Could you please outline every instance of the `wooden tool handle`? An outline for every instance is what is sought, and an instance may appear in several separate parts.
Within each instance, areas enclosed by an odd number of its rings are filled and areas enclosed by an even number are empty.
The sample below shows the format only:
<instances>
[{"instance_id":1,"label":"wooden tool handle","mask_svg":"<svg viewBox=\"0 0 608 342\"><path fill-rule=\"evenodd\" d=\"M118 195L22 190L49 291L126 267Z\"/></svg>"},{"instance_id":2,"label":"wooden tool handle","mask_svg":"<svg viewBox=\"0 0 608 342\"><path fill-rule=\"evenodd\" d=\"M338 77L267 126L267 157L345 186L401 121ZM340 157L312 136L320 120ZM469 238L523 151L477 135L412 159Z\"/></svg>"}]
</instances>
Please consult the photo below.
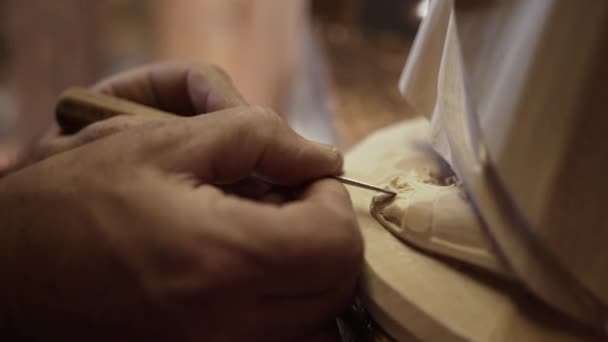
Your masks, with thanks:
<instances>
[{"instance_id":1,"label":"wooden tool handle","mask_svg":"<svg viewBox=\"0 0 608 342\"><path fill-rule=\"evenodd\" d=\"M72 134L97 121L103 120L120 115L142 115L161 118L174 115L173 114L142 105L126 100L98 93L82 88L75 87L68 89L61 94L56 109L56 118L64 134Z\"/></svg>"}]
</instances>

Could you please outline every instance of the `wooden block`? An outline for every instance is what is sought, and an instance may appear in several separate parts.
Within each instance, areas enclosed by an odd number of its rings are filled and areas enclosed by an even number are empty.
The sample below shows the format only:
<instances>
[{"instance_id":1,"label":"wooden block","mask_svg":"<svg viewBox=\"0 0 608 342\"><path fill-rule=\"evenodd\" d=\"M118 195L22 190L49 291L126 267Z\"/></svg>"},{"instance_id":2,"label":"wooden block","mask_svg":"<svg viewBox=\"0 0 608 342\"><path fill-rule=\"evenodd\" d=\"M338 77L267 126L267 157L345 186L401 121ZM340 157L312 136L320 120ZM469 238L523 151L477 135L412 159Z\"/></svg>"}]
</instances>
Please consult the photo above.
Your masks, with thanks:
<instances>
[{"instance_id":1,"label":"wooden block","mask_svg":"<svg viewBox=\"0 0 608 342\"><path fill-rule=\"evenodd\" d=\"M372 217L369 210L373 194L354 188L349 189L366 244L365 269L362 285L363 301L375 320L395 339L407 341L414 337L421 340L438 341L571 341L588 340L592 338L584 330L555 312L518 286L472 271L468 268L431 256L399 240ZM375 133L347 154L345 166L348 176L373 183L380 183L395 171L384 168L394 158L403 159L404 154L412 156L413 162L403 165L405 169L425 166L418 146L426 140L428 125L423 119L400 124Z\"/></svg>"}]
</instances>

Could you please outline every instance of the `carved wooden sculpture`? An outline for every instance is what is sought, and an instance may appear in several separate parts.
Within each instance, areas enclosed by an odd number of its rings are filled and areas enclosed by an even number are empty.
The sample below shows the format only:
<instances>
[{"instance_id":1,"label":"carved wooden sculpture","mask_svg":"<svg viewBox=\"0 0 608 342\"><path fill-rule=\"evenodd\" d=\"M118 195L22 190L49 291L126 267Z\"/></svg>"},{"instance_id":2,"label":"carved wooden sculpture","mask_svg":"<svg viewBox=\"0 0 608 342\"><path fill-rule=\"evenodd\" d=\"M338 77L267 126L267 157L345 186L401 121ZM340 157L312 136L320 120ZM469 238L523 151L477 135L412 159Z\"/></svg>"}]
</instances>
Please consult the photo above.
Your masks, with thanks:
<instances>
[{"instance_id":1,"label":"carved wooden sculpture","mask_svg":"<svg viewBox=\"0 0 608 342\"><path fill-rule=\"evenodd\" d=\"M490 239L482 227L481 220L477 217L465 192L455 184L444 185L438 184L436 180L421 172L414 169L407 174L394 176L389 183L389 187L399 194L394 198L388 198L380 194L372 200L371 213L384 227L403 240L425 250L460 260L500 274L508 275L509 271L505 264L499 260L494 251Z\"/></svg>"},{"instance_id":2,"label":"carved wooden sculpture","mask_svg":"<svg viewBox=\"0 0 608 342\"><path fill-rule=\"evenodd\" d=\"M608 215L602 199L608 191L608 144L606 107L608 70L605 61L608 54L608 2L498 0L490 1L462 1L434 0L412 50L400 87L414 109L431 120L430 126L423 122L406 123L375 134L349 154L345 168L361 179L390 186L401 193L393 200L373 199L358 190L350 189L367 244L363 299L376 321L396 339L501 341L514 340L585 340L606 335L608 294L608 249L602 247L608 239ZM447 183L437 156L429 151L430 145L451 168L457 181Z\"/></svg>"},{"instance_id":3,"label":"carved wooden sculpture","mask_svg":"<svg viewBox=\"0 0 608 342\"><path fill-rule=\"evenodd\" d=\"M400 341L420 340L431 341L508 341L512 340L533 341L565 341L586 340L589 336L568 320L557 314L512 281L503 281L483 272L476 272L475 268L453 261L459 255L447 255L452 258L441 258L441 250L429 248L403 237L398 238L370 214L370 205L373 200L373 193L353 188L349 189L366 244L366 263L362 286L362 301L374 320L392 337ZM436 157L428 155L428 150L419 148L428 142L429 125L424 119L410 121L379 131L348 153L345 166L348 176L378 184L401 174L428 170L436 161ZM399 166L399 168L381 167L386 164ZM457 234L454 242L461 242Z\"/></svg>"}]
</instances>

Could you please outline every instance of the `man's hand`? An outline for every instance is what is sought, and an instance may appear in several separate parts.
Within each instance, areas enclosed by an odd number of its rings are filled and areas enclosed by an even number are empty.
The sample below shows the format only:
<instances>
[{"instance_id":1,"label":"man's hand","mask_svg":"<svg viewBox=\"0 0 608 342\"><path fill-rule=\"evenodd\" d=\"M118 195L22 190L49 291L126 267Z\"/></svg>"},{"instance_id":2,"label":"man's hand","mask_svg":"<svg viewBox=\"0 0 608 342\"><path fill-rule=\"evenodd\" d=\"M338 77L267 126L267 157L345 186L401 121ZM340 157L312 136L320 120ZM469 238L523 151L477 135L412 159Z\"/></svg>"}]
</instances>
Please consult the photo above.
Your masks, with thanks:
<instances>
[{"instance_id":1,"label":"man's hand","mask_svg":"<svg viewBox=\"0 0 608 342\"><path fill-rule=\"evenodd\" d=\"M150 65L124 72L95 84L92 89L108 95L126 99L140 104L159 109L181 116L193 116L248 104L235 88L230 78L220 69L214 66L185 63L168 62ZM44 159L52 155L65 151L118 132L149 122L152 118L141 116L120 116L92 124L76 134L68 136L58 136L58 130L55 126L42 141L25 155L10 155L0 156L0 176Z\"/></svg>"},{"instance_id":2,"label":"man's hand","mask_svg":"<svg viewBox=\"0 0 608 342\"><path fill-rule=\"evenodd\" d=\"M246 106L235 94L207 96L197 104L192 101L193 113L160 99L158 95L137 98L139 102L183 114L214 112L196 117L140 123L82 142L0 179L0 207L2 226L0 233L0 296L3 304L0 329L21 338L102 341L170 340L175 341L252 340L283 341L316 335L350 300L361 263L362 243L348 196L341 183L320 177L341 173L342 157L335 149L305 140L293 132L275 114L259 108ZM295 200L279 204L255 201L226 193L213 184L231 183L252 176L277 184L304 187L294 192ZM114 87L114 95L121 96L120 89Z\"/></svg>"}]
</instances>

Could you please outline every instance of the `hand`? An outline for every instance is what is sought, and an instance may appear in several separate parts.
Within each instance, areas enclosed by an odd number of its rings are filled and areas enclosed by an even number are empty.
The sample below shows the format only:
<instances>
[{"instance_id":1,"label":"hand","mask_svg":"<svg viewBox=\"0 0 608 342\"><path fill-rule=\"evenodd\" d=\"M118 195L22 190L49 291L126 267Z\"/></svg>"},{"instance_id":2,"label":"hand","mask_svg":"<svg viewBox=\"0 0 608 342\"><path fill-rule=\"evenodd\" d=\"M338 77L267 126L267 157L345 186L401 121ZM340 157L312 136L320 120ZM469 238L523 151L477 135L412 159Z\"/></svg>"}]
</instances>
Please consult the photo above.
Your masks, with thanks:
<instances>
[{"instance_id":1,"label":"hand","mask_svg":"<svg viewBox=\"0 0 608 342\"><path fill-rule=\"evenodd\" d=\"M3 227L0 236L0 293L4 326L0 330L22 339L158 341L249 340L284 341L314 336L349 302L361 263L362 244L347 193L338 182L320 177L341 173L342 159L337 150L302 139L287 127L277 115L256 107L240 106L194 117L148 122L49 157L0 179L0 209ZM249 200L225 193L212 184L230 183L253 175L281 185L305 185L293 201L277 205Z\"/></svg>"},{"instance_id":2,"label":"hand","mask_svg":"<svg viewBox=\"0 0 608 342\"><path fill-rule=\"evenodd\" d=\"M92 89L108 95L122 98L182 116L190 116L208 113L234 107L248 105L235 88L229 77L220 69L214 66L185 63L168 62L150 65L124 72L95 84ZM143 116L121 116L92 124L75 135L59 136L59 131L56 127L36 146L25 155L8 154L0 156L0 175L9 173L58 153L66 151L112 134L138 126L153 119Z\"/></svg>"}]
</instances>

